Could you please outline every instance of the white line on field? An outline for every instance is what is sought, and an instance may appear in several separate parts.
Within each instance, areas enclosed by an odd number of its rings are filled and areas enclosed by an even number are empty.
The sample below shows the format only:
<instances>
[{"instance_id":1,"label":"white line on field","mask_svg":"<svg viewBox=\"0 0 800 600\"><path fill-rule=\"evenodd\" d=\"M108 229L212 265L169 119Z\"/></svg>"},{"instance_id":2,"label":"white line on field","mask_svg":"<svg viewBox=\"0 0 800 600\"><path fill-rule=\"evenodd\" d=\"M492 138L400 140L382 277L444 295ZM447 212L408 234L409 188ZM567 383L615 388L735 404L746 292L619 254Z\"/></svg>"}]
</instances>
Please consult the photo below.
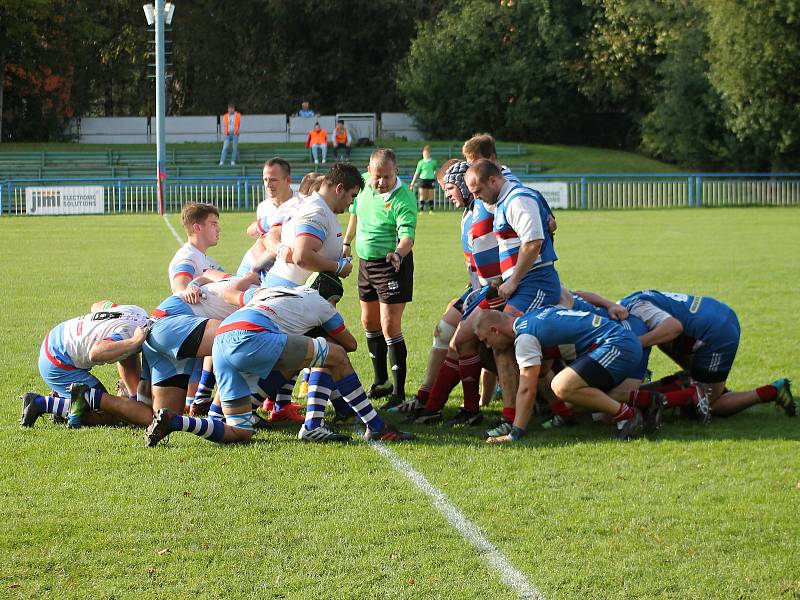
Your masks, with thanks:
<instances>
[{"instance_id":1,"label":"white line on field","mask_svg":"<svg viewBox=\"0 0 800 600\"><path fill-rule=\"evenodd\" d=\"M164 212L163 217L164 221L171 232L177 241L179 245L183 245L183 241L174 228L168 219L168 215Z\"/></svg>"},{"instance_id":2,"label":"white line on field","mask_svg":"<svg viewBox=\"0 0 800 600\"><path fill-rule=\"evenodd\" d=\"M500 550L495 547L485 536L479 527L473 523L448 499L446 495L431 484L426 477L393 451L380 443L370 443L372 448L389 460L393 467L413 483L415 487L431 498L434 506L461 535L465 539L476 548L481 558L494 570L498 572L503 582L525 600L545 600L544 596L529 582L525 574L515 568ZM183 242L168 219L167 214L163 214L164 221L180 246Z\"/></svg>"},{"instance_id":3,"label":"white line on field","mask_svg":"<svg viewBox=\"0 0 800 600\"><path fill-rule=\"evenodd\" d=\"M530 583L524 573L515 568L500 550L495 547L485 536L479 527L473 523L448 499L446 495L431 484L424 475L390 449L379 443L371 443L372 448L389 460L394 468L412 482L415 487L430 497L434 506L461 535L465 539L474 546L483 560L493 569L498 572L503 582L522 598L528 600L544 600L544 596Z\"/></svg>"}]
</instances>

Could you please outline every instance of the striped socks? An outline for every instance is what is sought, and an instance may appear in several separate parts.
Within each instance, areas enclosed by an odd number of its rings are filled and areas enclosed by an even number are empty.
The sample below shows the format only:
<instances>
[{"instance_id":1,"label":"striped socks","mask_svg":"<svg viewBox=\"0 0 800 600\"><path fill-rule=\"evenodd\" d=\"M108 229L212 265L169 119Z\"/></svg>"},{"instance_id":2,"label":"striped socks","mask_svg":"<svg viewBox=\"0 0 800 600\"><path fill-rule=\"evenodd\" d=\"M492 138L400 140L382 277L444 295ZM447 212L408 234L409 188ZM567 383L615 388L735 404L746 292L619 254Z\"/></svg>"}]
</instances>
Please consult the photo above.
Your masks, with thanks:
<instances>
[{"instance_id":1,"label":"striped socks","mask_svg":"<svg viewBox=\"0 0 800 600\"><path fill-rule=\"evenodd\" d=\"M307 430L312 430L320 427L323 423L324 413L330 397L334 384L333 378L328 372L316 370L314 370L309 374L308 387L308 395L305 419L305 426Z\"/></svg>"},{"instance_id":2,"label":"striped socks","mask_svg":"<svg viewBox=\"0 0 800 600\"><path fill-rule=\"evenodd\" d=\"M178 415L174 415L170 422L170 428L174 431L184 431L189 432L214 442L221 442L224 436L225 426L223 422L219 420L210 418L198 418Z\"/></svg>"},{"instance_id":3,"label":"striped socks","mask_svg":"<svg viewBox=\"0 0 800 600\"><path fill-rule=\"evenodd\" d=\"M373 431L380 431L384 428L384 424L367 397L365 392L356 373L351 373L339 381L335 384L344 399L356 413L369 429Z\"/></svg>"}]
</instances>

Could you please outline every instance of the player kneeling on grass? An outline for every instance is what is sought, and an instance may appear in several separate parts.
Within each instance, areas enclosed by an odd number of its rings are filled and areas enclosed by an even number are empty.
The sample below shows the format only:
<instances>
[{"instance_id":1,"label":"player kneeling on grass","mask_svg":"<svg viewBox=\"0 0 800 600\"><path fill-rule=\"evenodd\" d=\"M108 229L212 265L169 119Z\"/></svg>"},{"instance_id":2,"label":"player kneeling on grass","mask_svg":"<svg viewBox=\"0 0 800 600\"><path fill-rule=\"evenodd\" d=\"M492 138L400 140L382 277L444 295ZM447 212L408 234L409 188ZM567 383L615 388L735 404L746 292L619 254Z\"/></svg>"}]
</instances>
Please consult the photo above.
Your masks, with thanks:
<instances>
[{"instance_id":1,"label":"player kneeling on grass","mask_svg":"<svg viewBox=\"0 0 800 600\"><path fill-rule=\"evenodd\" d=\"M92 305L90 313L59 324L48 333L41 347L38 365L42 378L58 395L42 396L32 392L26 393L22 398L22 410L21 425L31 427L42 414L49 413L62 418L68 417L71 408L70 391L95 399L102 397L110 404L126 403L134 413L138 411L151 412L146 405L128 399L109 395L103 385L90 371L96 365L117 362L121 377L129 389L136 389L139 379L138 352L148 332L149 322L146 311L138 306L114 304L110 301L101 301ZM104 424L117 422L101 416L95 415L84 424ZM69 424L74 427L80 427L81 423L74 415ZM129 415L122 417L131 422L136 421Z\"/></svg>"},{"instance_id":2,"label":"player kneeling on grass","mask_svg":"<svg viewBox=\"0 0 800 600\"><path fill-rule=\"evenodd\" d=\"M253 426L252 394L258 392L258 384L271 373L278 375L280 380L289 381L301 368L313 368L309 385L309 403L305 422L298 434L299 439L309 441L348 441L349 437L338 434L325 427L322 417L331 392L335 387L367 426L364 439L390 441L413 439L412 435L399 432L392 425L381 420L367 399L365 392L347 357L345 349L320 336L315 338L282 331L279 322L288 330L304 331L321 324L327 333L336 339L346 333L354 348L355 341L345 328L339 313L314 290L302 287L294 288L259 289L250 301L221 324L215 341L213 354L218 376L219 396L224 421L212 410L208 419L182 417L173 411L163 410L158 412L146 434L147 446L153 446L172 431L189 431L216 442L243 442L251 440Z\"/></svg>"},{"instance_id":3,"label":"player kneeling on grass","mask_svg":"<svg viewBox=\"0 0 800 600\"><path fill-rule=\"evenodd\" d=\"M619 303L645 322L649 331L640 338L642 346L649 347L656 345L689 373L692 380L700 386L702 394L707 395L712 413L721 416L730 416L756 404L773 402L789 416L796 415L796 404L791 392L789 379L781 378L768 385L746 391L727 391L725 384L733 364L740 340L740 326L735 312L727 305L713 298L679 293L644 290L629 295ZM687 389L666 393L668 406L680 406L688 403L697 393L692 384Z\"/></svg>"},{"instance_id":4,"label":"player kneeling on grass","mask_svg":"<svg viewBox=\"0 0 800 600\"><path fill-rule=\"evenodd\" d=\"M507 435L490 437L486 441L492 443L516 441L524 435L535 404L537 383L545 348L573 345L576 359L557 374L551 382L552 390L561 401L584 407L593 411L608 414L617 425L617 438L625 440L641 436L644 420L640 411L625 404L626 396L620 402L611 397L640 362L642 350L636 336L615 322L588 311L579 311L550 306L533 310L518 318L496 311L482 311L476 318L474 326L477 337L497 352L507 351L513 346L520 374L513 428Z\"/></svg>"}]
</instances>

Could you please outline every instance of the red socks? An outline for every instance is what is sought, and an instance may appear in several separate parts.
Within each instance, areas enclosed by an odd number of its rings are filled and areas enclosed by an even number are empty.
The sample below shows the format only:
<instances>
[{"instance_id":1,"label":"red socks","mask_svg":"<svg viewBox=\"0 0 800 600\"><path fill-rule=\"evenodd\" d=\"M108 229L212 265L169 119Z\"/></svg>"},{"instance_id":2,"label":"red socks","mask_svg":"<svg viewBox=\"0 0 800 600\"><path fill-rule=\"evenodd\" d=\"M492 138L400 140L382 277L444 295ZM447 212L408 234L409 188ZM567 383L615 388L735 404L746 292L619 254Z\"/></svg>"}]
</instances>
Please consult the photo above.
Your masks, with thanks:
<instances>
[{"instance_id":1,"label":"red socks","mask_svg":"<svg viewBox=\"0 0 800 600\"><path fill-rule=\"evenodd\" d=\"M637 408L645 408L649 406L651 401L651 392L646 390L632 390L629 395L629 404Z\"/></svg>"},{"instance_id":2,"label":"red socks","mask_svg":"<svg viewBox=\"0 0 800 600\"><path fill-rule=\"evenodd\" d=\"M774 386L770 385L766 385L758 388L757 387L755 391L761 403L765 403L772 402L777 398L778 390Z\"/></svg>"},{"instance_id":3,"label":"red socks","mask_svg":"<svg viewBox=\"0 0 800 600\"><path fill-rule=\"evenodd\" d=\"M569 407L562 401L550 402L549 407L555 416L556 415L567 418L571 418L575 416L573 410Z\"/></svg>"},{"instance_id":4,"label":"red socks","mask_svg":"<svg viewBox=\"0 0 800 600\"><path fill-rule=\"evenodd\" d=\"M621 404L619 410L612 417L613 422L618 422L628 420L634 417L634 411L632 407L626 404Z\"/></svg>"},{"instance_id":5,"label":"red socks","mask_svg":"<svg viewBox=\"0 0 800 600\"><path fill-rule=\"evenodd\" d=\"M429 395L425 406L425 410L432 411L438 411L442 409L446 403L451 392L460 381L458 361L447 357L438 371L432 388Z\"/></svg>"},{"instance_id":6,"label":"red socks","mask_svg":"<svg viewBox=\"0 0 800 600\"><path fill-rule=\"evenodd\" d=\"M425 386L421 386L418 390L416 394L416 398L423 404L427 403L430 393L430 388Z\"/></svg>"},{"instance_id":7,"label":"red socks","mask_svg":"<svg viewBox=\"0 0 800 600\"><path fill-rule=\"evenodd\" d=\"M513 423L515 416L515 408L508 407L504 407L501 413L501 417L508 422Z\"/></svg>"},{"instance_id":8,"label":"red socks","mask_svg":"<svg viewBox=\"0 0 800 600\"><path fill-rule=\"evenodd\" d=\"M666 401L665 407L669 408L688 405L694 403L697 395L697 391L695 386L690 387L675 391L669 392L664 394Z\"/></svg>"},{"instance_id":9,"label":"red socks","mask_svg":"<svg viewBox=\"0 0 800 600\"><path fill-rule=\"evenodd\" d=\"M471 412L476 412L480 410L479 400L480 402L479 382L482 368L480 358L476 353L459 359L458 366L459 373L462 383L464 395L464 409Z\"/></svg>"}]
</instances>

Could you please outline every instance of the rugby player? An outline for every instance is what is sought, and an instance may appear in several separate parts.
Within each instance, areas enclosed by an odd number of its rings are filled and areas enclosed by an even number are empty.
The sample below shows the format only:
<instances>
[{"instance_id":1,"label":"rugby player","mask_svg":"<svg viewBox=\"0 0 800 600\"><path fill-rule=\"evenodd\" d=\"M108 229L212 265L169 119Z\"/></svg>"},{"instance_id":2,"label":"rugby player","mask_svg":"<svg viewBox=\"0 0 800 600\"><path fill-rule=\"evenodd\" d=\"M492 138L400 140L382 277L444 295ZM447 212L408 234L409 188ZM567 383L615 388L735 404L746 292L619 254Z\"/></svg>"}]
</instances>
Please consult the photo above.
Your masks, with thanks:
<instances>
[{"instance_id":1,"label":"rugby player","mask_svg":"<svg viewBox=\"0 0 800 600\"><path fill-rule=\"evenodd\" d=\"M147 314L142 308L132 305L118 305L106 300L94 303L88 314L65 321L50 330L41 346L38 364L40 373L45 382L57 395L42 396L33 392L23 394L21 425L30 428L43 413L51 413L62 418L68 418L70 410L70 394L73 386L94 398L108 397L108 402L121 402L126 399L110 396L103 385L90 371L96 365L117 362L123 380L129 389L136 389L139 379L138 353L147 334L149 323ZM151 410L145 405L133 401L133 412L140 408L145 412ZM88 420L85 424L97 424L109 422L101 417ZM71 425L78 428L81 424L81 420L73 420Z\"/></svg>"},{"instance_id":2,"label":"rugby player","mask_svg":"<svg viewBox=\"0 0 800 600\"><path fill-rule=\"evenodd\" d=\"M546 348L571 346L576 359L553 377L551 384L553 392L561 400L609 415L617 426L617 437L623 441L642 435L643 417L639 410L626 404L627 392L618 388L641 361L642 348L636 336L613 321L589 311L581 311L549 306L542 308L536 308L517 318L499 311L482 311L477 314L474 325L476 336L490 347L501 352L510 350L512 346L520 371L515 418L510 432L505 435L488 437L487 443L515 442L525 434L535 404L537 384L544 354Z\"/></svg>"},{"instance_id":3,"label":"rugby player","mask_svg":"<svg viewBox=\"0 0 800 600\"><path fill-rule=\"evenodd\" d=\"M740 326L735 312L724 303L711 297L653 290L645 290L631 293L619 302L647 325L648 332L640 337L643 347L657 346L690 374L691 378L701 386L707 395L712 415L729 416L756 404L773 402L789 416L796 415L796 404L791 392L790 380L782 377L772 383L747 391L727 391L725 384L733 364L740 340ZM667 393L668 406L679 405L696 392L690 387L683 390Z\"/></svg>"},{"instance_id":4,"label":"rugby player","mask_svg":"<svg viewBox=\"0 0 800 600\"><path fill-rule=\"evenodd\" d=\"M146 433L146 444L152 447L172 431L188 431L215 442L245 442L251 439L254 419L250 397L258 390L259 380L290 380L301 368L312 367L309 389L309 404L305 422L298 433L298 439L305 441L348 441L350 437L336 433L325 426L323 416L330 393L335 387L367 426L364 440L395 441L413 439L413 435L400 432L392 425L381 420L370 403L347 357L346 349L355 349L355 340L346 328L340 314L313 289L303 287L258 289L250 301L223 322L214 343L214 356L219 378L219 399L225 419L183 417L171 410L160 410ZM328 342L325 336L312 338L302 334L321 326L326 335L345 346Z\"/></svg>"},{"instance_id":5,"label":"rugby player","mask_svg":"<svg viewBox=\"0 0 800 600\"><path fill-rule=\"evenodd\" d=\"M446 349L447 355L437 372L430 394L423 407L416 403L410 407L413 412L408 420L417 423L434 423L442 420L442 410L452 389L461 380L464 392L464 405L453 418L444 423L449 426L463 425L469 426L481 423L479 382L481 374L481 361L476 349L472 352L464 351L465 345L451 346L453 339L464 340L466 331L470 339L474 339L470 326L465 321L480 304L486 300L492 282L498 280L500 273L498 245L492 230L493 217L481 200L474 198L467 188L464 178L469 166L465 161L458 161L448 167L440 180L446 196L457 206L465 209L461 224L462 246L470 280L468 290L449 307L436 329L434 344ZM494 380L487 384L494 390Z\"/></svg>"}]
</instances>

